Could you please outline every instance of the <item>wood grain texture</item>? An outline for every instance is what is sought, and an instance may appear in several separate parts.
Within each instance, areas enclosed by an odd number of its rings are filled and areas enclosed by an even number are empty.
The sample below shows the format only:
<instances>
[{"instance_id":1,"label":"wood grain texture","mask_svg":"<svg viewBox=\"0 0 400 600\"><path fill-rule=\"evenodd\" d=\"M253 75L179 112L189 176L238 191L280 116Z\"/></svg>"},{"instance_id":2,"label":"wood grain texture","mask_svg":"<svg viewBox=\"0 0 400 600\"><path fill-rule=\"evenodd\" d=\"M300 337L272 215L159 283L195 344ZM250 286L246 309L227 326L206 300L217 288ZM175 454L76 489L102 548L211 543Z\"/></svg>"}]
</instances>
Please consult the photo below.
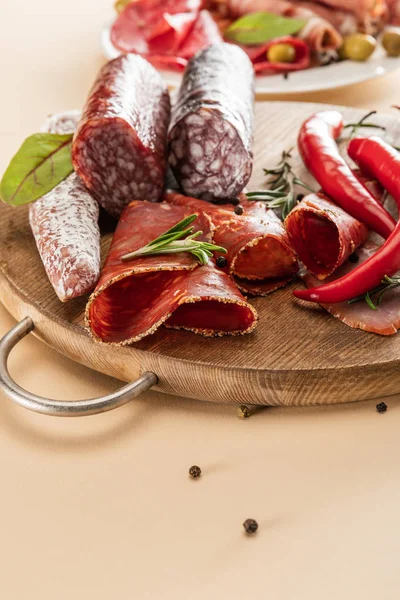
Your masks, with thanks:
<instances>
[{"instance_id":1,"label":"wood grain texture","mask_svg":"<svg viewBox=\"0 0 400 600\"><path fill-rule=\"evenodd\" d=\"M18 321L28 315L34 320L36 335L59 352L91 368L125 381L133 380L144 370L154 371L159 378L159 391L210 401L281 405L327 404L359 400L393 394L400 390L400 339L398 335L386 338L351 329L328 315L323 309L294 300L291 286L268 297L251 300L261 316L257 331L249 336L217 339L200 337L187 332L161 329L154 335L129 348L119 348L93 344L83 327L83 316L86 299L78 299L67 304L60 303L48 281L36 249L27 216L27 207L15 209L4 205L0 207L0 300ZM300 124L307 116L327 105L272 102L258 103L256 108L255 161L253 175L249 188L256 189L263 185L263 167L275 164L283 150L296 145L296 138ZM400 123L390 116L380 116L378 121L389 127L391 142L400 139ZM340 107L347 121L362 116L362 111ZM102 240L102 257L106 254L111 235L104 232ZM311 182L295 152L295 160L299 173Z\"/></svg>"}]
</instances>

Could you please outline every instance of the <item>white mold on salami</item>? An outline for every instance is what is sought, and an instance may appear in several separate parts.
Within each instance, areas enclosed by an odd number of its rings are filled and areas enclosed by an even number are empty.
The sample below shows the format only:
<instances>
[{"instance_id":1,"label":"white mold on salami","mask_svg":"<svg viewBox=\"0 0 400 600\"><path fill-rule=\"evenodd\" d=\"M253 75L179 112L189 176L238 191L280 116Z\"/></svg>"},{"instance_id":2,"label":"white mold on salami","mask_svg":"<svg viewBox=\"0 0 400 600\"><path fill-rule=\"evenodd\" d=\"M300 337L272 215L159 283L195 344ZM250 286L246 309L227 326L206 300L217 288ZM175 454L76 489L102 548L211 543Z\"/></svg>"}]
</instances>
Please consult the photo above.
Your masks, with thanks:
<instances>
[{"instance_id":1,"label":"white mold on salami","mask_svg":"<svg viewBox=\"0 0 400 600\"><path fill-rule=\"evenodd\" d=\"M167 132L170 114L170 102L168 90L160 75L146 60L136 55L123 55L105 65L101 71L90 94L73 142L73 158L74 168L86 186L102 206L115 217L119 216L124 206L134 199L158 201L162 192L166 170Z\"/></svg>"},{"instance_id":2,"label":"white mold on salami","mask_svg":"<svg viewBox=\"0 0 400 600\"><path fill-rule=\"evenodd\" d=\"M87 294L94 288L100 275L100 233L98 224L99 208L97 201L93 198L74 172L52 190L29 207L29 220L39 253L49 279L60 300L65 302L73 298ZM45 123L41 131L61 134L73 133L80 118L78 110L49 117Z\"/></svg>"}]
</instances>

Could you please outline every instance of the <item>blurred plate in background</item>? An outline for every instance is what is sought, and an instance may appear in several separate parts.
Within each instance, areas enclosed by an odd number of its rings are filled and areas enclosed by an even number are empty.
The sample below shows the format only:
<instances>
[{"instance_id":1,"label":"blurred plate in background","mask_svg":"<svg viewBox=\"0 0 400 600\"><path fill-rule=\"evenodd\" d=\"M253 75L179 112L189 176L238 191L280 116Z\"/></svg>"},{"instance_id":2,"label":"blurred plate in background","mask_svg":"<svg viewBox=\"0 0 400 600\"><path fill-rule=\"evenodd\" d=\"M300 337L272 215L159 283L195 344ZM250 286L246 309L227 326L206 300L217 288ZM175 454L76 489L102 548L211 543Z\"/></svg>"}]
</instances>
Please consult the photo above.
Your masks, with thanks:
<instances>
[{"instance_id":1,"label":"blurred plate in background","mask_svg":"<svg viewBox=\"0 0 400 600\"><path fill-rule=\"evenodd\" d=\"M366 62L345 61L322 67L317 67L297 72L290 73L286 80L282 75L264 76L256 76L256 94L290 94L325 90L355 84L382 76L400 67L400 59L387 57L383 49L378 47L373 56ZM115 58L121 53L112 43L110 38L111 22L104 27L101 36L101 43L104 54L108 60ZM180 85L182 74L171 71L161 71L162 76L170 87L176 87Z\"/></svg>"}]
</instances>

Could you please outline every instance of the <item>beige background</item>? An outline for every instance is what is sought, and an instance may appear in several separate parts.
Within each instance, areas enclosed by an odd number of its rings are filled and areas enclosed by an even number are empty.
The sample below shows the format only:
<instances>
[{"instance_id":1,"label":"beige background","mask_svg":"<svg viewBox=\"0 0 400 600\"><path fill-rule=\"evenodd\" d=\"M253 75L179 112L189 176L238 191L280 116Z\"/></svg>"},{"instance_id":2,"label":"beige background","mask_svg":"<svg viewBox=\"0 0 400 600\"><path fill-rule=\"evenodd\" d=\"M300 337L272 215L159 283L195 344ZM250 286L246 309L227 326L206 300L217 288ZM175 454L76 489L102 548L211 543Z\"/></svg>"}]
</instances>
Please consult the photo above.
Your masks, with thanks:
<instances>
[{"instance_id":1,"label":"beige background","mask_svg":"<svg viewBox=\"0 0 400 600\"><path fill-rule=\"evenodd\" d=\"M3 397L0 406L0 471L1 475L0 528L0 597L9 600L120 599L180 599L362 600L396 600L399 596L399 511L400 489L399 458L400 409L396 398L388 399L389 411L378 416L374 402L329 408L263 410L244 422L237 418L234 409L150 394L113 413L79 420L57 420L25 412ZM1 68L0 123L0 173L24 137L35 131L48 113L80 106L102 58L99 48L99 30L111 13L110 0L3 0L0 4L0 64ZM10 369L20 384L39 394L75 399L102 394L118 388L119 383L67 361L30 336L13 352ZM399 102L400 71L384 79L346 89L301 96L297 99L345 104L388 111L391 104ZM241 524L246 517L256 517L261 527L254 538L245 538ZM0 335L13 326L13 319L0 306ZM195 462L203 468L202 479L190 481L186 470Z\"/></svg>"}]
</instances>

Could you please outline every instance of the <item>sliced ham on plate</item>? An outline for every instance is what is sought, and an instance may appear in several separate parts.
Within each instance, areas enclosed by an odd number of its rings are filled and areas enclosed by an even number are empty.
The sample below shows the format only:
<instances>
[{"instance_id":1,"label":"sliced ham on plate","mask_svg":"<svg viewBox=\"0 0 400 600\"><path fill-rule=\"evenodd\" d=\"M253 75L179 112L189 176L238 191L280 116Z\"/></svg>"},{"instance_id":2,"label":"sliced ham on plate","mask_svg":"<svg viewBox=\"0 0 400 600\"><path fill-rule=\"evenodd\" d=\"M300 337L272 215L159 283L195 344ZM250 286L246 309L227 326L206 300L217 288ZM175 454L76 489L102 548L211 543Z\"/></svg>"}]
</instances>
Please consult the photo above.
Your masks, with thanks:
<instances>
[{"instance_id":1,"label":"sliced ham on plate","mask_svg":"<svg viewBox=\"0 0 400 600\"><path fill-rule=\"evenodd\" d=\"M382 335L391 335L396 333L400 327L400 288L396 288L385 295L380 304L378 310L371 309L365 301L361 300L353 304L344 303L328 305L322 305L329 313L350 327ZM355 268L367 260L371 255L375 253L378 247L370 241L363 245L356 253L359 259L357 263L347 262L330 277L326 281L332 281L341 277ZM316 287L322 284L314 275L308 274L303 277L309 288Z\"/></svg>"},{"instance_id":2,"label":"sliced ham on plate","mask_svg":"<svg viewBox=\"0 0 400 600\"><path fill-rule=\"evenodd\" d=\"M255 328L258 317L256 311L245 299L225 272L217 268L211 259L205 266L200 266L196 258L188 253L179 253L140 257L122 262L121 257L146 245L191 214L193 210L164 203L158 204L141 201L135 201L126 207L119 222L98 284L88 303L86 311L86 323L95 341L124 345L131 344L153 333L163 324L169 327L185 329L208 336L236 335L250 333ZM202 212L194 222L195 228L203 232L201 239L211 241L213 227L208 217Z\"/></svg>"},{"instance_id":3,"label":"sliced ham on plate","mask_svg":"<svg viewBox=\"0 0 400 600\"><path fill-rule=\"evenodd\" d=\"M214 242L227 249L227 271L234 279L239 288L245 293L253 295L265 295L287 284L297 272L297 259L289 243L288 237L281 222L271 210L267 210L262 203L240 200L244 210L243 215L235 215L233 204L217 205L204 201L174 193L167 193L164 199L169 203L185 207L194 212L200 211L208 215L216 229L214 233Z\"/></svg>"}]
</instances>

